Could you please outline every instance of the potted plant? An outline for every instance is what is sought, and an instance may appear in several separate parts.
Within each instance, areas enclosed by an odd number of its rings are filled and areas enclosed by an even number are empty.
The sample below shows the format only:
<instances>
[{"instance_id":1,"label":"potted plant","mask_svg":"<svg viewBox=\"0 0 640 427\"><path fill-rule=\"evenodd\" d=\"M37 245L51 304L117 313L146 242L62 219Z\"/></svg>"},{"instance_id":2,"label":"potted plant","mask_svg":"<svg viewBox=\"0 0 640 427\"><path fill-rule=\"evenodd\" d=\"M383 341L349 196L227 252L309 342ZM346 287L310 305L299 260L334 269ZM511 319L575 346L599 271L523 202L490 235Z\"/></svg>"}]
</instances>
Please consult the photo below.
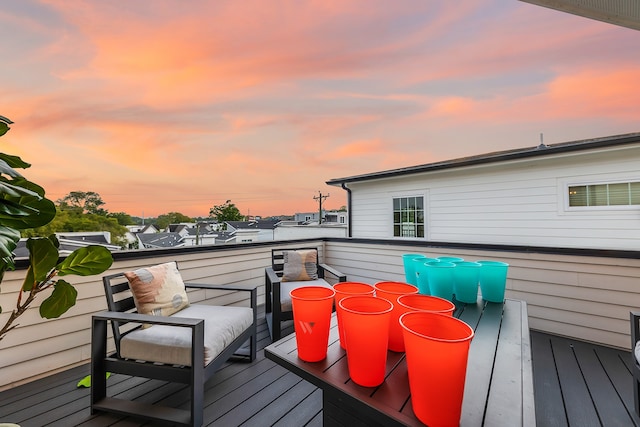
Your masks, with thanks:
<instances>
[{"instance_id":1,"label":"potted plant","mask_svg":"<svg viewBox=\"0 0 640 427\"><path fill-rule=\"evenodd\" d=\"M18 293L16 305L11 312L4 325L0 325L0 342L6 334L17 326L15 322L41 293L49 294L39 307L40 316L47 319L59 317L76 304L77 290L69 283L60 277L71 275L87 276L102 273L110 267L113 261L110 251L103 246L95 245L79 248L60 261L58 248L59 244L54 234L48 237L28 238L27 243L29 254L29 264L23 284ZM18 157L0 152L0 285L6 271L15 269L13 251L21 237L20 230L38 227L48 224L55 216L56 210L54 203L45 197L45 189L28 180L15 170L29 168L30 164L23 161ZM6 117L0 116L0 136L5 135L13 122Z\"/></svg>"}]
</instances>

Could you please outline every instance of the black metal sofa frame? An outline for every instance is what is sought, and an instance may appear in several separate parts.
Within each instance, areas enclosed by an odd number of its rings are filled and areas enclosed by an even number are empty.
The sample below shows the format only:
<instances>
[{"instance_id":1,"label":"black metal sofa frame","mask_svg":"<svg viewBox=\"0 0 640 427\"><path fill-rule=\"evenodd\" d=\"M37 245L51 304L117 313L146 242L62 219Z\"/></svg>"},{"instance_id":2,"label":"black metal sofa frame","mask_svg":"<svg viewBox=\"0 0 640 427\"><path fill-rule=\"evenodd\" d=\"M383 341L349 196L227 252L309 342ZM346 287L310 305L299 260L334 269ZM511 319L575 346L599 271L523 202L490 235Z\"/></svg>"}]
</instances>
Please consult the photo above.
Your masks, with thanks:
<instances>
[{"instance_id":1,"label":"black metal sofa frame","mask_svg":"<svg viewBox=\"0 0 640 427\"><path fill-rule=\"evenodd\" d=\"M122 298L122 293L129 290L129 284L122 272L102 277L109 310L92 316L91 372L92 377L91 398L91 412L104 411L146 419L173 423L179 425L200 426L203 422L204 385L225 362L233 356L240 356L251 363L256 359L257 291L256 287L220 286L203 284L185 283L186 289L217 289L221 290L249 292L251 306L253 310L253 324L239 336L208 364L204 367L204 320L136 314L135 304L132 296ZM191 366L179 366L124 359L119 356L120 339L129 331L123 329L127 323L158 324L190 328L192 336L192 348L203 350L191 352ZM123 374L186 384L190 387L190 410L154 405L107 396L106 372ZM116 349L115 353L107 354L107 321L111 322ZM249 341L248 349L244 344Z\"/></svg>"}]
</instances>

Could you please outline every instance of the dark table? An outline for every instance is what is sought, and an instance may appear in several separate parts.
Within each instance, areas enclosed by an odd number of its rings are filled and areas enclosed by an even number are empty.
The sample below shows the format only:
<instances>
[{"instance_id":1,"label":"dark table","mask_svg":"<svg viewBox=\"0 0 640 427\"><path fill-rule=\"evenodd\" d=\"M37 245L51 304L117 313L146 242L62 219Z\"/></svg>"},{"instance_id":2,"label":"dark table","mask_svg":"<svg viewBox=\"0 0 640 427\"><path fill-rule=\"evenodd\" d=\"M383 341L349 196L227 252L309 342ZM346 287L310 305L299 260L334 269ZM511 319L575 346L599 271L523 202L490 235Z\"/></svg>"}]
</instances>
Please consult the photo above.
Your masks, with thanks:
<instances>
[{"instance_id":1,"label":"dark table","mask_svg":"<svg viewBox=\"0 0 640 427\"><path fill-rule=\"evenodd\" d=\"M454 315L467 323L476 331L470 347L461 420L461 426L535 426L535 412L530 343L526 302L508 299L503 303L489 303L479 299L476 304L457 303ZM323 390L323 417L325 426L423 426L413 413L404 353L388 352L385 383L377 387L369 388L360 386L352 382L349 377L346 352L340 348L336 318L333 314L327 358L321 362L310 363L299 360L294 333L265 348L265 356Z\"/></svg>"}]
</instances>

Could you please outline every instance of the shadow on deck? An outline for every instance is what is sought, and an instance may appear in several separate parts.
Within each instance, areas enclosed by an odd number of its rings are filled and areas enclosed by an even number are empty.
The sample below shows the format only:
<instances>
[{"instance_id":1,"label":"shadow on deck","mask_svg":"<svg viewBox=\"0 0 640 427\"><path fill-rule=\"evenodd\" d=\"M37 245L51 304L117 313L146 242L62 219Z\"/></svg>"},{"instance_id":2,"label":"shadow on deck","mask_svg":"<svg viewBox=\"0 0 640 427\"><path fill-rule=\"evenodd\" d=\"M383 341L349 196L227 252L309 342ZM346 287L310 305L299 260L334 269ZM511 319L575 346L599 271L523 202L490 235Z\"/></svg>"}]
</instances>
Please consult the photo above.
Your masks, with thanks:
<instances>
[{"instance_id":1,"label":"shadow on deck","mask_svg":"<svg viewBox=\"0 0 640 427\"><path fill-rule=\"evenodd\" d=\"M630 368L630 353L618 350L531 331L537 426L639 426L640 422L633 409L632 378ZM320 390L264 357L262 349L271 343L266 323L263 317L259 322L258 357L254 363L229 362L206 384L204 425L235 426L322 426L322 398ZM89 365L84 365L0 393L0 422L18 423L23 427L52 425L59 426L153 426L135 419L119 417L112 414L89 414L89 389L75 387L76 383L89 373ZM111 394L122 393L122 397L136 397L147 402L172 401L176 406L188 404L187 392L183 386L113 374L108 381Z\"/></svg>"}]
</instances>

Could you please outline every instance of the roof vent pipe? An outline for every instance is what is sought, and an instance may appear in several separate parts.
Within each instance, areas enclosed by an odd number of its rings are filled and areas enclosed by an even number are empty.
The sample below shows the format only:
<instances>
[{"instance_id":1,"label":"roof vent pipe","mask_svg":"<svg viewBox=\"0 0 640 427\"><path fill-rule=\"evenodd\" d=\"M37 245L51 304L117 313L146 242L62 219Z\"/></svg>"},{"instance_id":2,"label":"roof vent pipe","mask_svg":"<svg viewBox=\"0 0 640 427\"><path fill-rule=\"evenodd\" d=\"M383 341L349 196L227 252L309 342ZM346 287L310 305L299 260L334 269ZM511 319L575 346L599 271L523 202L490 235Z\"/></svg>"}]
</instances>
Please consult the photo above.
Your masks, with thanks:
<instances>
[{"instance_id":1,"label":"roof vent pipe","mask_svg":"<svg viewBox=\"0 0 640 427\"><path fill-rule=\"evenodd\" d=\"M537 149L543 149L547 148L547 145L544 144L543 139L543 133L540 133L540 143Z\"/></svg>"}]
</instances>

